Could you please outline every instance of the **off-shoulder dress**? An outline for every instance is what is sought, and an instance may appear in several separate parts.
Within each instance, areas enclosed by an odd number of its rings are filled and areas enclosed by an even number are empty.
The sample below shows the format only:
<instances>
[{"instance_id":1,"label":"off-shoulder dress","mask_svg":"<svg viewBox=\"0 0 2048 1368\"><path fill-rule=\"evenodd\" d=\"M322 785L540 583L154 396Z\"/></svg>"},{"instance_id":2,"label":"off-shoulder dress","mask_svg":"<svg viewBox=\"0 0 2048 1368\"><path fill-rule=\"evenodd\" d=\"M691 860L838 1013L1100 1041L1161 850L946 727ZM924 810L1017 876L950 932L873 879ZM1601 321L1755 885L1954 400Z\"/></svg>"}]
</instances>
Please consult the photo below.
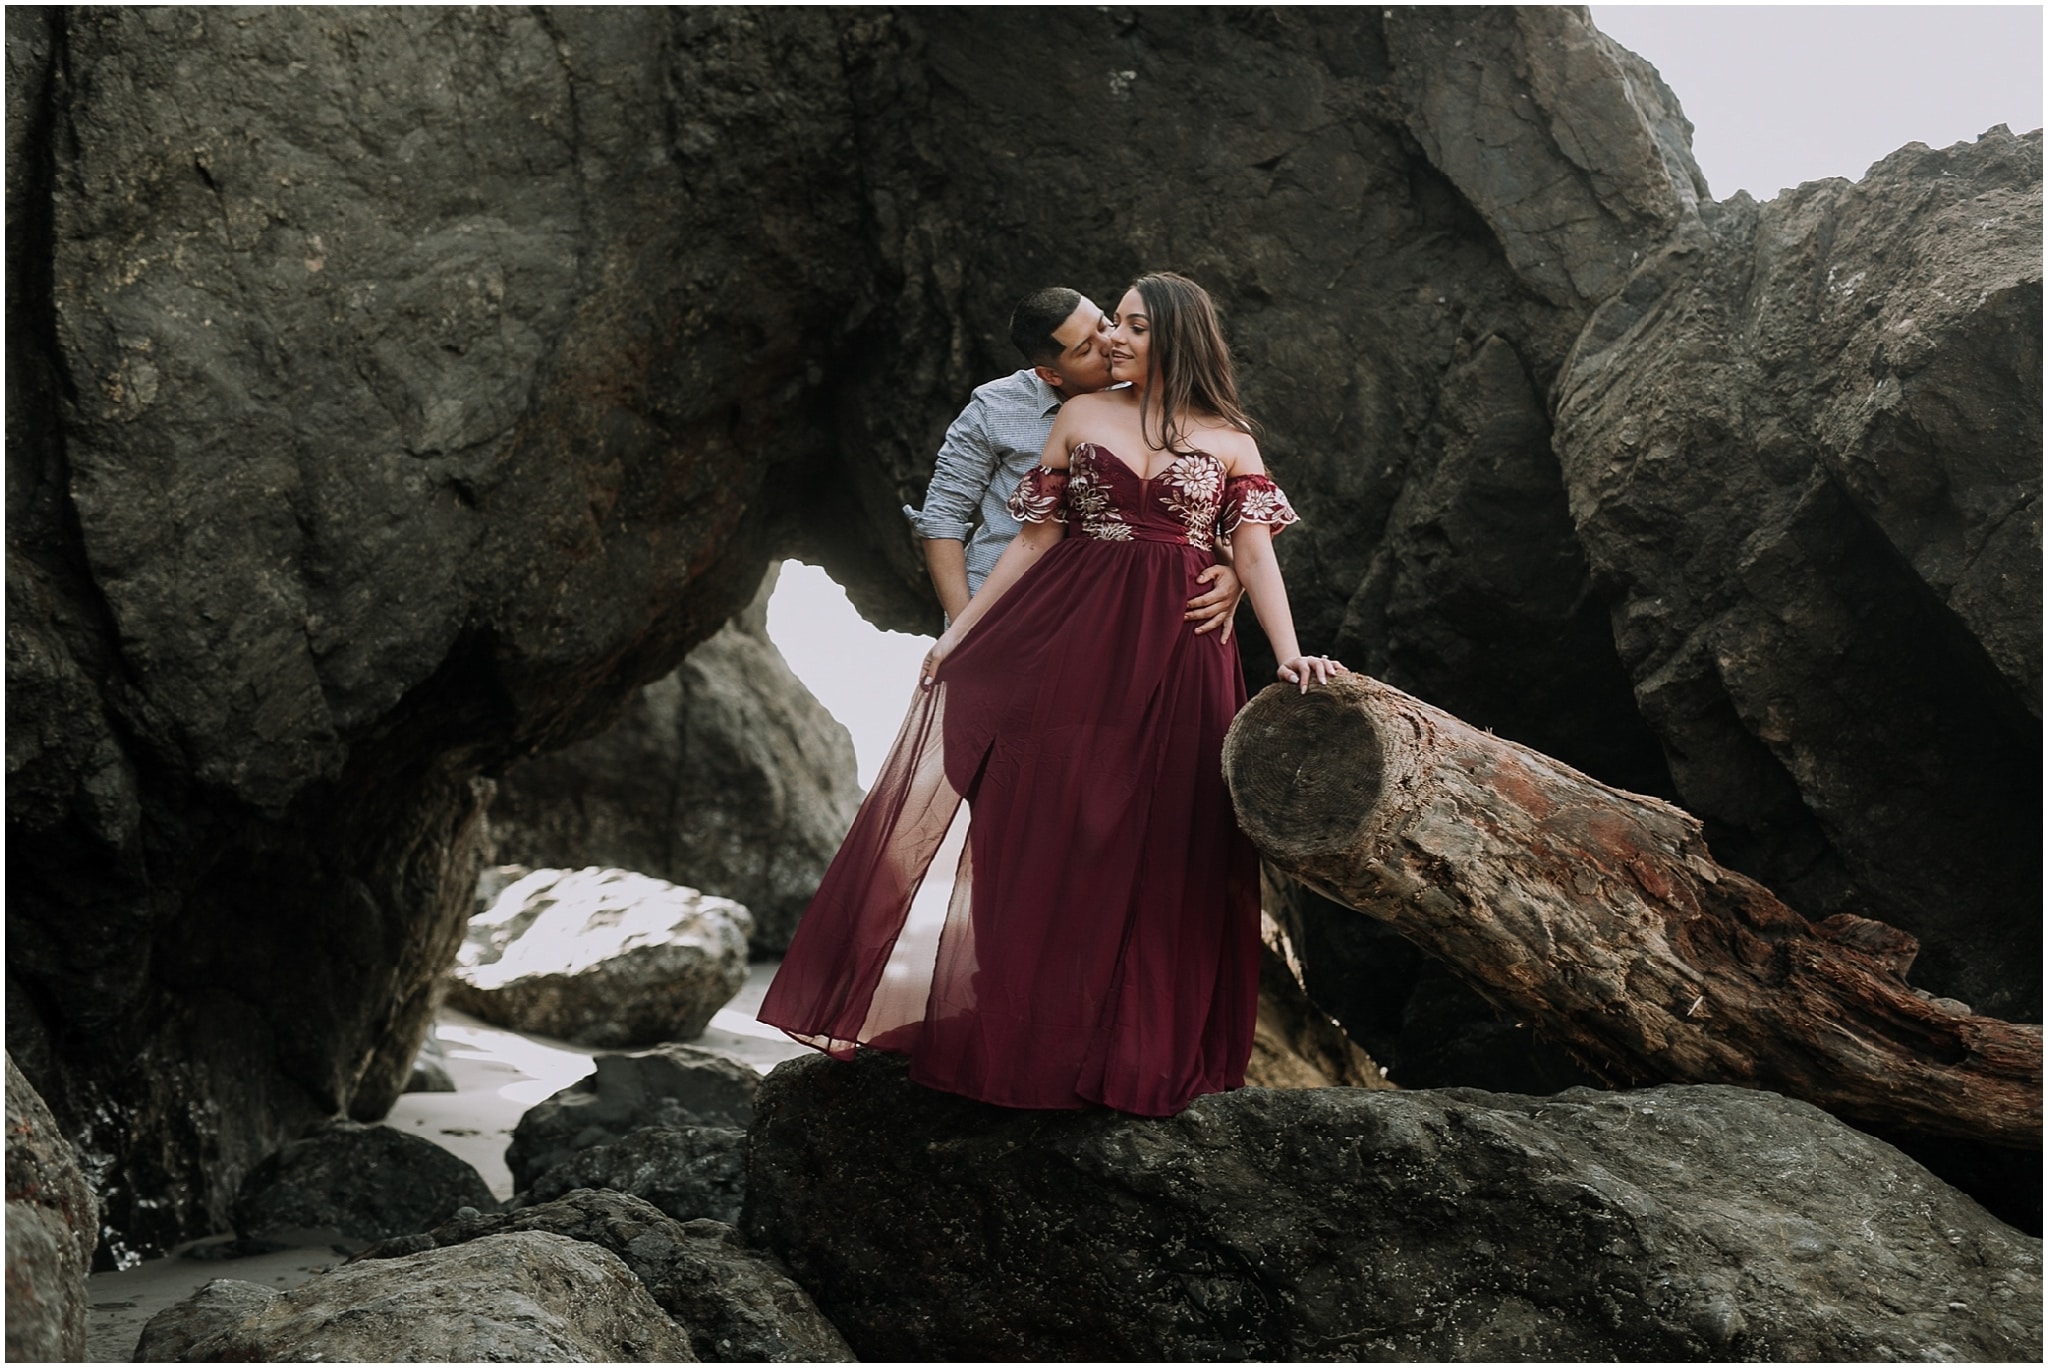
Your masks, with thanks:
<instances>
[{"instance_id":1,"label":"off-shoulder dress","mask_svg":"<svg viewBox=\"0 0 2048 1368\"><path fill-rule=\"evenodd\" d=\"M1039 467L1020 484L1010 507L1022 521L1062 520L1068 533L1002 596L946 660L932 689L919 691L887 761L800 924L759 1015L798 1039L844 1058L859 1044L908 1055L913 1080L1005 1107L1054 1109L1097 1103L1140 1115L1173 1115L1198 1095L1241 1087L1254 1031L1258 974L1259 876L1256 854L1237 826L1219 764L1225 731L1247 697L1236 645L1183 619L1215 540L1249 521L1281 529L1297 516L1267 476L1228 477L1220 459L1191 451L1149 481L1103 446L1077 445L1065 472ZM963 798L971 815L949 900L910 926L912 904Z\"/></svg>"}]
</instances>

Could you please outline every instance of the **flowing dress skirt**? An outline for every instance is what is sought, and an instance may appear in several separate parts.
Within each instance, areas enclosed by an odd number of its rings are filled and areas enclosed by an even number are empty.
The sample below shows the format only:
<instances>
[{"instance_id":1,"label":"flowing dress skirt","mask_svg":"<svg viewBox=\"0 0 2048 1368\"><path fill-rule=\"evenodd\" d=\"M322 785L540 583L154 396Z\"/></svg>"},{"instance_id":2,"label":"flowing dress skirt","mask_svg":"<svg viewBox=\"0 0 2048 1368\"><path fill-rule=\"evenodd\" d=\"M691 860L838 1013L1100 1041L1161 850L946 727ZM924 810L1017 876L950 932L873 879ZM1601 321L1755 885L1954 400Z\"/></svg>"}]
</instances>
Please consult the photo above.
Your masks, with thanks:
<instances>
[{"instance_id":1,"label":"flowing dress skirt","mask_svg":"<svg viewBox=\"0 0 2048 1368\"><path fill-rule=\"evenodd\" d=\"M1235 646L1183 619L1212 555L1180 539L1098 540L1070 533L991 607L913 704L893 749L801 923L759 1018L842 1058L858 1043L908 1055L914 1081L1011 1108L1072 1108L1095 1102L1140 1115L1173 1115L1198 1095L1242 1086L1257 1011L1258 859L1237 826L1219 765L1224 734L1247 695ZM907 913L963 798L972 818L938 939L903 935Z\"/></svg>"}]
</instances>

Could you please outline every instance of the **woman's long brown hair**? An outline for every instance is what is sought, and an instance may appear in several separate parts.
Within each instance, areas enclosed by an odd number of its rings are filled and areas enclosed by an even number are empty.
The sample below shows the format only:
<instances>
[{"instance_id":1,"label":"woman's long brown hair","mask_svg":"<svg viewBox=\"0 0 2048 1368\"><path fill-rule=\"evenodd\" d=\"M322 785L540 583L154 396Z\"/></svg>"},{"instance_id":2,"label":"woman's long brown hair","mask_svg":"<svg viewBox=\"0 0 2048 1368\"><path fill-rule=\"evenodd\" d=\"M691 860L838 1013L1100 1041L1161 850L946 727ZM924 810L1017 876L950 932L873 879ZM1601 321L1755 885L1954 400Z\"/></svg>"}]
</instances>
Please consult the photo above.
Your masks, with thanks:
<instances>
[{"instance_id":1,"label":"woman's long brown hair","mask_svg":"<svg viewBox=\"0 0 2048 1368\"><path fill-rule=\"evenodd\" d=\"M1179 450L1187 437L1186 420L1191 413L1213 417L1248 434L1255 429L1239 402L1233 364L1213 302L1201 285L1177 273L1165 272L1142 276L1131 284L1145 304L1151 332L1147 382L1141 404L1141 430L1150 445L1155 404L1160 418L1160 442L1155 449Z\"/></svg>"}]
</instances>

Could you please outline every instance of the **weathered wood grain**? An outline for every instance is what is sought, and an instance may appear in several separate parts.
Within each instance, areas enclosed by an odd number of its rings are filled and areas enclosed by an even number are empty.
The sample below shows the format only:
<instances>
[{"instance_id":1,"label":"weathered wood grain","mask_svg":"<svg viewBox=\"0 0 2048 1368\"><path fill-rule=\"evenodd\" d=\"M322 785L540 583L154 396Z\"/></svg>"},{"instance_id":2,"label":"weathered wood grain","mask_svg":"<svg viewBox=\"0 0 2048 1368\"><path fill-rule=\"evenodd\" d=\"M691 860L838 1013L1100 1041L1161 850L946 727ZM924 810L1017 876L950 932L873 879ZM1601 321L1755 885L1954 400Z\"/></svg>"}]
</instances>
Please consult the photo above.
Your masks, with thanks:
<instances>
[{"instance_id":1,"label":"weathered wood grain","mask_svg":"<svg viewBox=\"0 0 2048 1368\"><path fill-rule=\"evenodd\" d=\"M2023 1147L2041 1144L2042 1027L1976 1016L1963 1004L1920 994L1904 981L1918 944L1898 928L1848 915L1813 924L1757 883L1714 862L1697 819L1666 802L1610 788L1540 753L1486 733L1374 679L1352 674L1305 695L1280 685L1265 690L1239 716L1225 744L1224 765L1241 823L1269 862L1324 894L1396 927L1493 1002L1570 1049L1592 1070L1622 1086L1675 1081L1743 1084L1796 1096L1855 1121Z\"/></svg>"}]
</instances>

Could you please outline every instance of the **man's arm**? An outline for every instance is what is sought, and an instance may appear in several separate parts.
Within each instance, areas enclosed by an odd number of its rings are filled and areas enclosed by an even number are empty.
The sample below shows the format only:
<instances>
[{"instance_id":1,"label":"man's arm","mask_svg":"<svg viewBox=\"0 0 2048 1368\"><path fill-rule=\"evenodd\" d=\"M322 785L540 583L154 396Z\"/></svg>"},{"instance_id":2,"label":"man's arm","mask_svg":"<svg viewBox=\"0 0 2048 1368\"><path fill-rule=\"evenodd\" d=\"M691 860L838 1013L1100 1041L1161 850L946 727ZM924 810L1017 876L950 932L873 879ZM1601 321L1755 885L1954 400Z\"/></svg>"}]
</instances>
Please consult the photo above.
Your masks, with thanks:
<instances>
[{"instance_id":1,"label":"man's arm","mask_svg":"<svg viewBox=\"0 0 2048 1368\"><path fill-rule=\"evenodd\" d=\"M966 566L964 541L952 538L926 538L922 543L928 572L948 621L958 621L970 598Z\"/></svg>"},{"instance_id":2,"label":"man's arm","mask_svg":"<svg viewBox=\"0 0 2048 1368\"><path fill-rule=\"evenodd\" d=\"M965 566L964 544L971 533L981 500L996 472L998 455L986 431L986 415L982 400L973 399L950 426L940 448L922 510L906 510L918 535L923 538L927 568L948 619L957 620L969 597Z\"/></svg>"},{"instance_id":3,"label":"man's arm","mask_svg":"<svg viewBox=\"0 0 2048 1368\"><path fill-rule=\"evenodd\" d=\"M1188 601L1184 620L1197 622L1196 634L1203 634L1221 628L1221 640L1227 643L1234 632L1234 614L1245 587L1236 573L1228 544L1219 538L1215 545L1216 563L1202 571L1197 577L1199 581L1210 585L1209 589Z\"/></svg>"}]
</instances>

